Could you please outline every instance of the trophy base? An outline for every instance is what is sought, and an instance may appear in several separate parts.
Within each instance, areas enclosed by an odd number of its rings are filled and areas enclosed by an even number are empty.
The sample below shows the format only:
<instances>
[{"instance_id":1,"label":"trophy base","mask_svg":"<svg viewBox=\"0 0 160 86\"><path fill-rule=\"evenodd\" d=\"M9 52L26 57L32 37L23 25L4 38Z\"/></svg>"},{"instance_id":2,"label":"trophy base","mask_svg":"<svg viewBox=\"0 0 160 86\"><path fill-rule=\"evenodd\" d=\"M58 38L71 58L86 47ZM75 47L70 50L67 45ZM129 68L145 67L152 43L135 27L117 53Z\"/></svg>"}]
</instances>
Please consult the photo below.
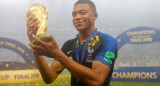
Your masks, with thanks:
<instances>
[{"instance_id":1,"label":"trophy base","mask_svg":"<svg viewBox=\"0 0 160 86\"><path fill-rule=\"evenodd\" d=\"M37 34L36 36L39 38L43 38L46 37L46 34Z\"/></svg>"}]
</instances>

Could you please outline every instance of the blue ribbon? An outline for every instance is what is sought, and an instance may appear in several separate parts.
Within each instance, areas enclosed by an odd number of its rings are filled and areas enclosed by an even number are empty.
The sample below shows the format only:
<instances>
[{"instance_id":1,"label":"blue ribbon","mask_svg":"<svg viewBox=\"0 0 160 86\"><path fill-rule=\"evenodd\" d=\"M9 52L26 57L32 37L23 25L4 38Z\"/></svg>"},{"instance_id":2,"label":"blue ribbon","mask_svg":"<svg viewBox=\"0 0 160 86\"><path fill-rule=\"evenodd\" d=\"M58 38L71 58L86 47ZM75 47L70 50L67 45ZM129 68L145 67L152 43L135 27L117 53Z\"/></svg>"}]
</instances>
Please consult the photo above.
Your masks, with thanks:
<instances>
[{"instance_id":1,"label":"blue ribbon","mask_svg":"<svg viewBox=\"0 0 160 86\"><path fill-rule=\"evenodd\" d=\"M78 63L82 64L83 62L84 57L86 49L88 44L91 40L90 38L93 37L95 37L97 33L97 29L95 29L93 33L89 36L83 48L81 55L81 62L79 62L79 46L77 46L79 43L79 37L77 40L75 49L76 55L76 59Z\"/></svg>"}]
</instances>

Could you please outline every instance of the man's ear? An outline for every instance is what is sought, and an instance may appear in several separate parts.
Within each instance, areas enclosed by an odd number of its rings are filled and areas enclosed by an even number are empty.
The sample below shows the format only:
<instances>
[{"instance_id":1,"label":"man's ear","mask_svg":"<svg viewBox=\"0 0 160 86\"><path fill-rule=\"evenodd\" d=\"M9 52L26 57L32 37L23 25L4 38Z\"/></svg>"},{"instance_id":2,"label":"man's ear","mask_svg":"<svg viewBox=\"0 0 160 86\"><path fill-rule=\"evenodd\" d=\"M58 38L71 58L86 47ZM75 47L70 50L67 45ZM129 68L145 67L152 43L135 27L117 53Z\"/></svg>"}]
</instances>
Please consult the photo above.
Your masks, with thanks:
<instances>
[{"instance_id":1,"label":"man's ear","mask_svg":"<svg viewBox=\"0 0 160 86\"><path fill-rule=\"evenodd\" d=\"M95 20L98 18L98 13L95 13L94 21Z\"/></svg>"}]
</instances>

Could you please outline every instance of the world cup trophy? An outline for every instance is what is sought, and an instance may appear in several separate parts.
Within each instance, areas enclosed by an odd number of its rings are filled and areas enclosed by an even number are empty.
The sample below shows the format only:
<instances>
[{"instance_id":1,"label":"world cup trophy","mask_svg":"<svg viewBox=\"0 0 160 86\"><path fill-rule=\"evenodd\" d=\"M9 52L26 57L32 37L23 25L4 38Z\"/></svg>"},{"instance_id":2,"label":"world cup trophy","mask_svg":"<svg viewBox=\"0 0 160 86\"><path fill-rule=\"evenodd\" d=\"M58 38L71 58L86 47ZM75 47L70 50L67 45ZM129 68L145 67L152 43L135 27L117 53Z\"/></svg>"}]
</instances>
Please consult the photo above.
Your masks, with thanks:
<instances>
[{"instance_id":1,"label":"world cup trophy","mask_svg":"<svg viewBox=\"0 0 160 86\"><path fill-rule=\"evenodd\" d=\"M48 17L49 12L48 12L44 6L40 4L34 4L30 6L27 11L26 15L27 16L25 17L27 21L30 16L33 18L37 18L39 21L38 29L36 33L36 35L38 38L42 38L46 37L47 31Z\"/></svg>"}]
</instances>

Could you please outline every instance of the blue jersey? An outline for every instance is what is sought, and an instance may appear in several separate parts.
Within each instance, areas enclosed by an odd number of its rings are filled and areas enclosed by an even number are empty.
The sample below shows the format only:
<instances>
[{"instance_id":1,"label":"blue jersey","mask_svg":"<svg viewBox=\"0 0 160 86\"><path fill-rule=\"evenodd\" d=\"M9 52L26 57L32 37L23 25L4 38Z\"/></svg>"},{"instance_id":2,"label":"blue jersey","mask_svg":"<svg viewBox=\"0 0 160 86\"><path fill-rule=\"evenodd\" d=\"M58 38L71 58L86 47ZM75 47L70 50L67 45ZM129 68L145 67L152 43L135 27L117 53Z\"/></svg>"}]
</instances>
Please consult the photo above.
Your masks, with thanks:
<instances>
[{"instance_id":1,"label":"blue jersey","mask_svg":"<svg viewBox=\"0 0 160 86\"><path fill-rule=\"evenodd\" d=\"M109 86L110 81L112 74L114 66L115 60L117 57L117 47L116 40L111 36L110 35L99 32L97 32L97 34L95 36L90 38L91 39L86 48L86 51L85 52L83 61L81 62L82 64L83 65L87 67L92 68L93 61L99 61L106 65L110 67L111 69L108 76L103 84L103 86ZM76 39L67 40L69 41L65 42L61 50L69 57L72 57L73 60L77 62L76 53L75 47L77 46L77 42L78 38L74 38ZM82 82L78 81L72 74L71 76L71 86L85 86ZM80 47L79 52L80 54L78 55L81 55L81 52L84 46L83 44L85 43L79 43L79 49ZM81 59L80 57L79 60Z\"/></svg>"}]
</instances>

